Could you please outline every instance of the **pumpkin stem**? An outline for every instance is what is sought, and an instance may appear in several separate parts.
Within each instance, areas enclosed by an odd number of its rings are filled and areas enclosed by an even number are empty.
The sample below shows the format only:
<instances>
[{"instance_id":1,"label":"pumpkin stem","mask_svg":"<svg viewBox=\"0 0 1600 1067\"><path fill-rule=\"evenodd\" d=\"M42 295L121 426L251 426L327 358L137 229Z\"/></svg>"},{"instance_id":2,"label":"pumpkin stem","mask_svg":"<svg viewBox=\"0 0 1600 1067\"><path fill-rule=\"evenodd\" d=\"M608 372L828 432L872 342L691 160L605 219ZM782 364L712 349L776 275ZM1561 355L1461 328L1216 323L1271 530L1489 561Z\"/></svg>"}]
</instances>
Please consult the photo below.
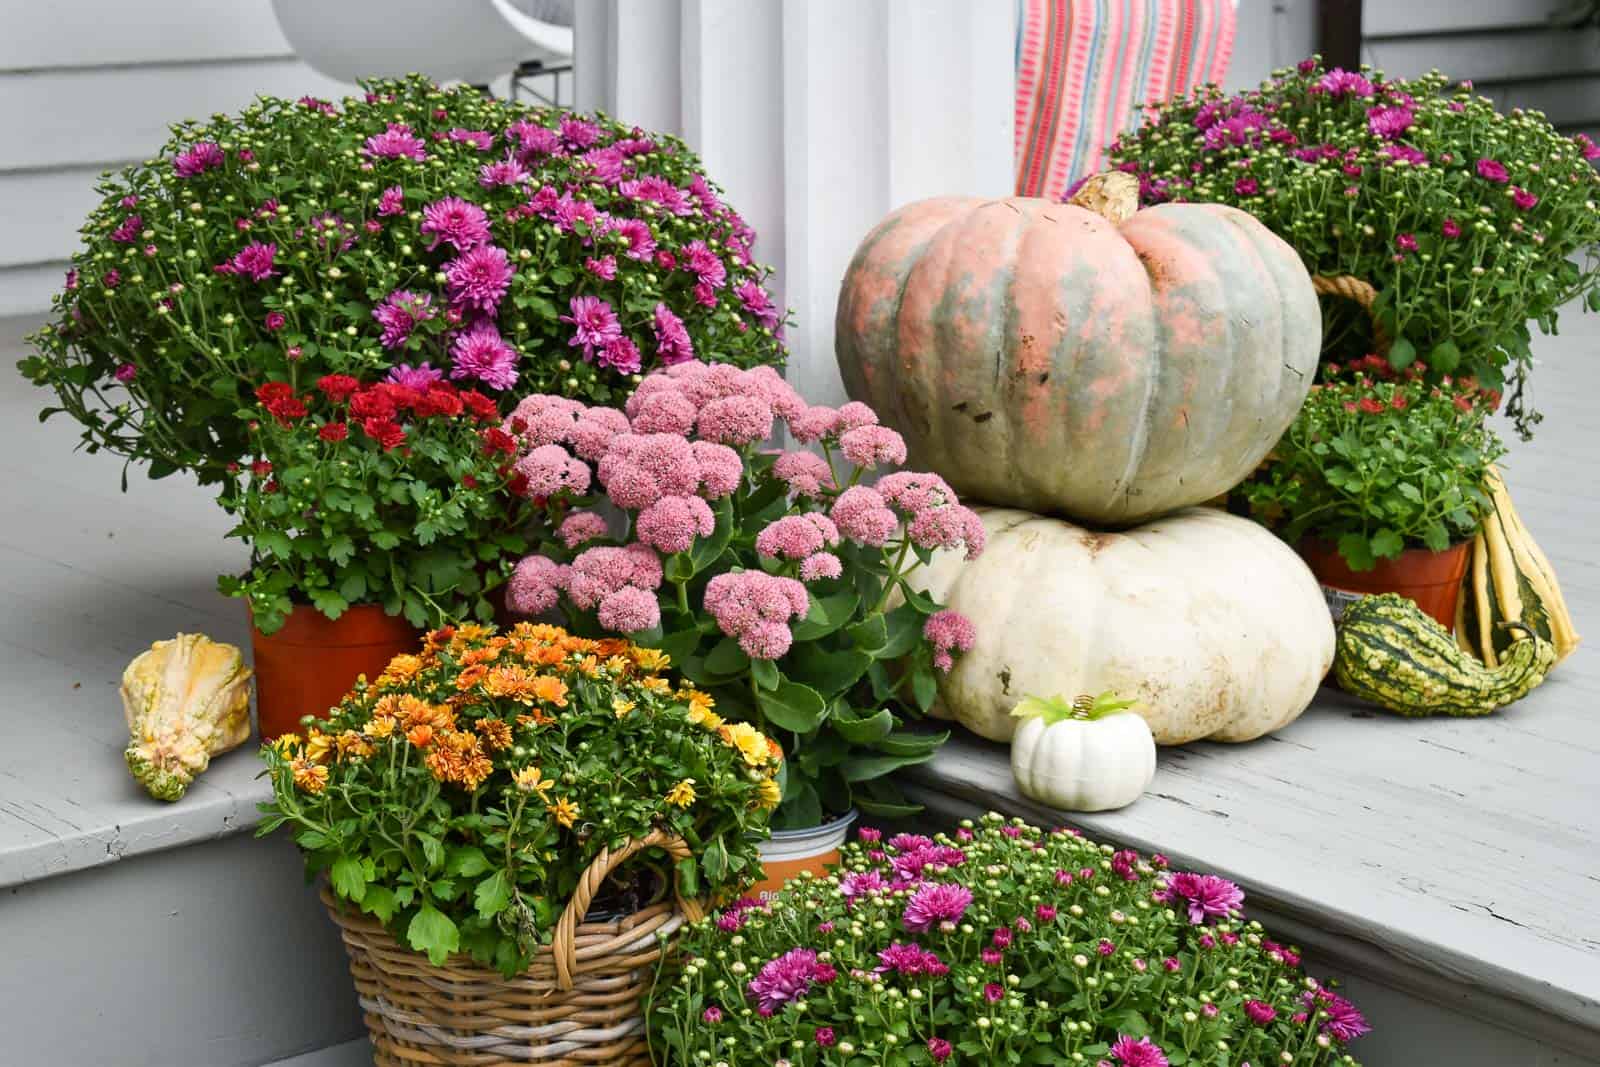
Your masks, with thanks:
<instances>
[{"instance_id":1,"label":"pumpkin stem","mask_svg":"<svg viewBox=\"0 0 1600 1067\"><path fill-rule=\"evenodd\" d=\"M1096 174L1089 178L1067 202L1100 215L1114 224L1120 224L1133 216L1138 209L1139 182L1133 175L1120 171L1109 171Z\"/></svg>"},{"instance_id":2,"label":"pumpkin stem","mask_svg":"<svg viewBox=\"0 0 1600 1067\"><path fill-rule=\"evenodd\" d=\"M1010 713L1017 718L1041 717L1048 724L1066 721L1097 721L1110 715L1121 713L1133 707L1138 702L1131 700L1120 700L1110 690L1093 697L1084 694L1071 701L1059 696L1051 698L1025 697Z\"/></svg>"}]
</instances>

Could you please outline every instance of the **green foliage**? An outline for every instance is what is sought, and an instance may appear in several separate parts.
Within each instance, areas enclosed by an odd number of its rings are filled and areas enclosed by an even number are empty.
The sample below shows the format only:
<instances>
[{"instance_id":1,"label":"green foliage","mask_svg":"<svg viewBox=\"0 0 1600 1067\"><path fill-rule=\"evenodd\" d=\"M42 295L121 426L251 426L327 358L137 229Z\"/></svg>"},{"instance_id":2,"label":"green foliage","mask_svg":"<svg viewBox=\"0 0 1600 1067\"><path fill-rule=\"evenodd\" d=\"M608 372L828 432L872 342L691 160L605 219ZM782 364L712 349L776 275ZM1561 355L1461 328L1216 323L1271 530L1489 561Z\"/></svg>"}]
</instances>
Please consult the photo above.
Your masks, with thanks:
<instances>
[{"instance_id":1,"label":"green foliage","mask_svg":"<svg viewBox=\"0 0 1600 1067\"><path fill-rule=\"evenodd\" d=\"M1500 441L1485 424L1485 408L1466 397L1416 383L1374 383L1368 381L1314 386L1301 412L1262 467L1238 490L1253 514L1292 544L1308 534L1334 543L1353 570L1370 570L1380 558L1394 559L1406 548L1444 549L1473 536L1490 505L1487 482L1490 465L1505 451Z\"/></svg>"},{"instance_id":2,"label":"green foliage","mask_svg":"<svg viewBox=\"0 0 1600 1067\"><path fill-rule=\"evenodd\" d=\"M1207 200L1248 210L1293 246L1313 274L1362 278L1381 291L1374 310L1394 343L1387 356L1397 370L1423 360L1430 383L1467 375L1495 393L1508 390L1507 412L1526 438L1540 415L1524 403L1523 389L1531 367L1529 324L1554 334L1560 305L1582 296L1595 305L1600 217L1595 205L1600 179L1589 163L1600 151L1587 137L1563 137L1539 111L1500 112L1466 82L1455 88L1437 71L1414 80L1388 80L1378 71L1328 72L1314 59L1275 74L1260 89L1228 97L1212 86L1158 109L1148 123L1111 146L1110 160L1137 173L1146 202ZM1325 298L1324 360L1343 368L1378 348L1365 313L1341 298Z\"/></svg>"},{"instance_id":3,"label":"green foliage","mask_svg":"<svg viewBox=\"0 0 1600 1067\"><path fill-rule=\"evenodd\" d=\"M555 627L523 624L503 635L471 624L430 633L418 654L399 656L372 685L361 684L323 721L262 749L275 798L263 807L262 835L287 826L304 853L309 873L325 875L334 893L382 922L404 943L439 964L457 950L510 976L523 968L550 935L579 878L602 848L614 849L659 829L684 838L698 857L677 864L655 849L641 854L608 882L595 906L617 910L637 909L669 891L673 878L686 896L732 895L756 873L757 841L778 798L776 748L749 726L723 726L708 712L705 694L672 684L660 673L666 657L623 641L573 638Z\"/></svg>"},{"instance_id":4,"label":"green foliage","mask_svg":"<svg viewBox=\"0 0 1600 1067\"><path fill-rule=\"evenodd\" d=\"M328 377L303 394L265 391L261 404L240 413L249 426L255 461L248 469L230 473L220 502L240 519L230 535L250 542L253 563L245 576L220 579L223 592L248 599L255 625L264 633L276 631L296 603L308 603L333 620L355 603L375 603L423 628L453 619L492 619L490 593L500 585L526 543L515 528L527 511L505 488L510 474L505 452L510 440L497 429L494 403L481 394L437 383L424 394L385 384L357 390L352 379Z\"/></svg>"}]
</instances>

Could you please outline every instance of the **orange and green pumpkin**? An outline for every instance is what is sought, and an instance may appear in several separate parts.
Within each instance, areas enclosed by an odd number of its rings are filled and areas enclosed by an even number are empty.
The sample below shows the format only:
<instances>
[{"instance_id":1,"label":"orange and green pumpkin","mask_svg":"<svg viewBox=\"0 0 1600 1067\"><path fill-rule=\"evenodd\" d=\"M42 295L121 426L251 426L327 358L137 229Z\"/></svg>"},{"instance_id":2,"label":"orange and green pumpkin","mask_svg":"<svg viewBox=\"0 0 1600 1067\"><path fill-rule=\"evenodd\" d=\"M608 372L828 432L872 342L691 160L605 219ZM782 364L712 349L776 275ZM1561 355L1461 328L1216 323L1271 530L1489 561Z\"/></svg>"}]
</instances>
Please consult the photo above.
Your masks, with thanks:
<instances>
[{"instance_id":1,"label":"orange and green pumpkin","mask_svg":"<svg viewBox=\"0 0 1600 1067\"><path fill-rule=\"evenodd\" d=\"M1134 212L1131 193L1115 175L1103 175L1084 200L934 198L903 207L878 225L862 242L843 281L836 320L836 351L846 390L905 436L915 465L939 472L961 493L984 501L1101 524L1126 525L1207 500L1232 488L1257 466L1291 422L1311 386L1320 349L1321 318L1310 278L1292 248L1247 213L1217 204L1168 204Z\"/></svg>"}]
</instances>

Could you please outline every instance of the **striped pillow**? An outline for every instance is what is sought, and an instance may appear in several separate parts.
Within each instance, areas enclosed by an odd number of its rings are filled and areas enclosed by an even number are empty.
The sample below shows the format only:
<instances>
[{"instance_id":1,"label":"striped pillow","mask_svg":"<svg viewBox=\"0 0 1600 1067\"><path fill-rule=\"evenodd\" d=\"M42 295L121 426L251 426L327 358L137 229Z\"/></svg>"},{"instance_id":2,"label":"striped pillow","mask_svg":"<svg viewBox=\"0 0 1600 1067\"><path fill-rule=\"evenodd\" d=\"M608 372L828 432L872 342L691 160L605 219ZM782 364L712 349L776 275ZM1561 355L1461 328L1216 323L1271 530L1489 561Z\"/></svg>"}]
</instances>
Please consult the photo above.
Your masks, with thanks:
<instances>
[{"instance_id":1,"label":"striped pillow","mask_svg":"<svg viewBox=\"0 0 1600 1067\"><path fill-rule=\"evenodd\" d=\"M1105 146L1138 123L1142 104L1169 100L1207 82L1223 81L1234 43L1235 15L1232 0L1017 0L1015 136L1017 194L1058 199L1073 180L1101 169Z\"/></svg>"}]
</instances>

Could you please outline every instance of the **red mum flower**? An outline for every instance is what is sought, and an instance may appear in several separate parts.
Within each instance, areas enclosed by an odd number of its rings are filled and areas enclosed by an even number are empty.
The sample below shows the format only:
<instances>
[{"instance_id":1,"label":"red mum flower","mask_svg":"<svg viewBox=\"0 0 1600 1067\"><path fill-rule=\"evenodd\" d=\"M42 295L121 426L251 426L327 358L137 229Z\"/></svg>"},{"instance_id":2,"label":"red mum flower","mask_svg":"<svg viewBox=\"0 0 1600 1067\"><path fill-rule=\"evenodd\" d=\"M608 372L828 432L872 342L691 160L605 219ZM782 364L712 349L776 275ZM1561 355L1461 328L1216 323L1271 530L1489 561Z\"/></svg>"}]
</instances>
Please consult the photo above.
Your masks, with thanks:
<instances>
[{"instance_id":1,"label":"red mum flower","mask_svg":"<svg viewBox=\"0 0 1600 1067\"><path fill-rule=\"evenodd\" d=\"M330 402L340 403L346 400L360 388L359 382L353 377L346 375L326 375L318 380L317 387L327 398Z\"/></svg>"},{"instance_id":2,"label":"red mum flower","mask_svg":"<svg viewBox=\"0 0 1600 1067\"><path fill-rule=\"evenodd\" d=\"M402 444L405 439L405 431L389 418L368 418L362 424L362 429L370 437L379 443L385 451L390 451Z\"/></svg>"},{"instance_id":3,"label":"red mum flower","mask_svg":"<svg viewBox=\"0 0 1600 1067\"><path fill-rule=\"evenodd\" d=\"M481 421L491 421L499 418L499 410L494 401L478 391L469 389L461 391L459 396L466 409L477 419Z\"/></svg>"},{"instance_id":4,"label":"red mum flower","mask_svg":"<svg viewBox=\"0 0 1600 1067\"><path fill-rule=\"evenodd\" d=\"M483 450L485 455L492 455L498 452L510 455L516 454L517 442L515 437L498 427L490 427L483 432Z\"/></svg>"},{"instance_id":5,"label":"red mum flower","mask_svg":"<svg viewBox=\"0 0 1600 1067\"><path fill-rule=\"evenodd\" d=\"M348 425L343 422L332 422L324 424L317 433L322 440L330 442L336 442L344 440L348 437Z\"/></svg>"}]
</instances>

